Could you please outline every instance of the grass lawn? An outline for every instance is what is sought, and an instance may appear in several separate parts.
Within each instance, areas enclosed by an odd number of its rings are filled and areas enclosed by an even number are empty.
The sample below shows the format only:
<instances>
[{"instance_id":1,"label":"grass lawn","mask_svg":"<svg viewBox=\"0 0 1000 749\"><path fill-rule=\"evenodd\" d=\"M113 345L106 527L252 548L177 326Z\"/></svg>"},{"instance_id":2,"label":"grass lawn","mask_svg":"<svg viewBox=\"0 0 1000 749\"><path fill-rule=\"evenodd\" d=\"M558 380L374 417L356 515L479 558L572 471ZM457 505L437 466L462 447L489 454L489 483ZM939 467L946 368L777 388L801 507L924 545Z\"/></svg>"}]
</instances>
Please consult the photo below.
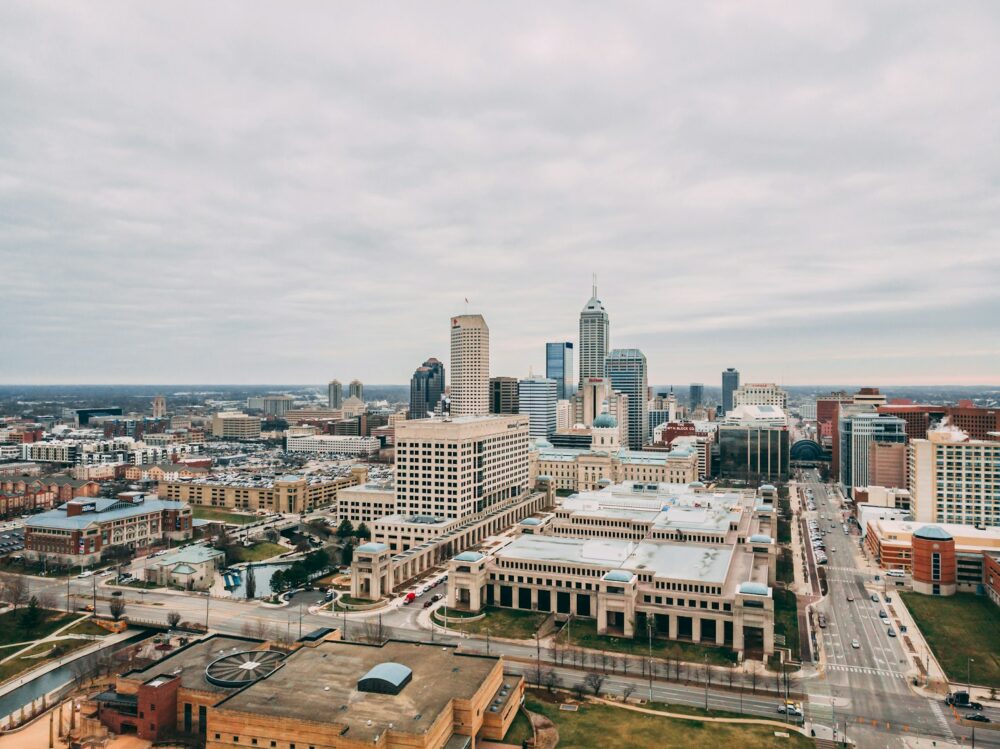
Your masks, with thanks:
<instances>
[{"instance_id":1,"label":"grass lawn","mask_svg":"<svg viewBox=\"0 0 1000 749\"><path fill-rule=\"evenodd\" d=\"M574 619L568 629L564 626L558 636L561 643L566 644L568 633L572 646L632 654L639 656L649 653L648 641L641 637L634 639L598 635L596 631L596 622L591 619ZM737 654L730 648L706 645L691 642L654 638L652 642L652 655L658 658L674 658L686 662L703 663L707 653L709 665L727 666L737 662Z\"/></svg>"},{"instance_id":2,"label":"grass lawn","mask_svg":"<svg viewBox=\"0 0 1000 749\"><path fill-rule=\"evenodd\" d=\"M535 633L549 615L543 612L527 611L490 607L484 609L486 615L482 620L466 623L459 623L449 622L448 628L473 634L484 635L489 632L490 636L525 640L532 639ZM459 612L459 617L465 612ZM445 613L442 607L441 614Z\"/></svg>"},{"instance_id":3,"label":"grass lawn","mask_svg":"<svg viewBox=\"0 0 1000 749\"><path fill-rule=\"evenodd\" d=\"M517 714L504 738L503 743L509 744L520 747L524 740L533 738L533 732L530 722L523 712L518 710Z\"/></svg>"},{"instance_id":4,"label":"grass lawn","mask_svg":"<svg viewBox=\"0 0 1000 749\"><path fill-rule=\"evenodd\" d=\"M194 518L240 525L246 524L258 519L257 516L238 513L214 507L197 505L192 505L192 514Z\"/></svg>"},{"instance_id":5,"label":"grass lawn","mask_svg":"<svg viewBox=\"0 0 1000 749\"><path fill-rule=\"evenodd\" d=\"M705 723L698 721L678 720L640 713L613 706L584 704L575 712L560 711L557 703L541 693L531 692L526 697L526 707L531 711L543 714L555 723L560 735L559 746L577 749L605 749L610 746L620 749L675 749L710 746L714 749L804 749L815 745L812 740L793 732L787 737L776 737L774 727Z\"/></svg>"},{"instance_id":6,"label":"grass lawn","mask_svg":"<svg viewBox=\"0 0 1000 749\"><path fill-rule=\"evenodd\" d=\"M37 646L23 655L0 664L0 682L6 681L28 670L33 669L55 659L59 658L79 649L93 644L92 640L74 639L46 643Z\"/></svg>"},{"instance_id":7,"label":"grass lawn","mask_svg":"<svg viewBox=\"0 0 1000 749\"><path fill-rule=\"evenodd\" d=\"M40 624L29 631L25 630L21 621L25 610L23 607L15 611L10 611L0 614L0 645L22 642L32 641L49 635L58 629L74 621L78 615L52 611L42 611L43 618Z\"/></svg>"},{"instance_id":8,"label":"grass lawn","mask_svg":"<svg viewBox=\"0 0 1000 749\"><path fill-rule=\"evenodd\" d=\"M785 638L785 646L791 649L792 656L796 659L800 658L796 595L790 590L774 588L772 592L775 609L775 634L783 634Z\"/></svg>"},{"instance_id":9,"label":"grass lawn","mask_svg":"<svg viewBox=\"0 0 1000 749\"><path fill-rule=\"evenodd\" d=\"M287 547L272 543L263 541L255 543L248 547L239 546L234 548L233 562L247 562L260 561L271 558L288 551Z\"/></svg>"},{"instance_id":10,"label":"grass lawn","mask_svg":"<svg viewBox=\"0 0 1000 749\"><path fill-rule=\"evenodd\" d=\"M109 634L109 631L99 626L91 620L87 619L75 625L62 634L71 635L82 635L105 636Z\"/></svg>"},{"instance_id":11,"label":"grass lawn","mask_svg":"<svg viewBox=\"0 0 1000 749\"><path fill-rule=\"evenodd\" d=\"M959 593L951 597L937 597L902 591L901 596L942 667L952 681L964 683L967 679L967 659L971 656L971 680L973 684L1000 687L1000 610L986 597L968 593Z\"/></svg>"}]
</instances>

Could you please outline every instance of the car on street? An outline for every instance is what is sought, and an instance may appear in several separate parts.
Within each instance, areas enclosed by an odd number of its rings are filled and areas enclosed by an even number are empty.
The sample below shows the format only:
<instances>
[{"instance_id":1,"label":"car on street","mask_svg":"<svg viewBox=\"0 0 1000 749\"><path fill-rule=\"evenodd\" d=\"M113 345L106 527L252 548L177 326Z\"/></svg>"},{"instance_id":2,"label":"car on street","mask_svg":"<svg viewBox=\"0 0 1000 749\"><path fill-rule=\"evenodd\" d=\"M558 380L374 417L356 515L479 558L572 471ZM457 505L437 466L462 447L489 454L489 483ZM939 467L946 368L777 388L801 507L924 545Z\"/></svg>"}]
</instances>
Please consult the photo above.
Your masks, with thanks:
<instances>
[{"instance_id":1,"label":"car on street","mask_svg":"<svg viewBox=\"0 0 1000 749\"><path fill-rule=\"evenodd\" d=\"M985 715L977 713L972 713L964 716L964 720L985 723L992 723L991 719Z\"/></svg>"},{"instance_id":2,"label":"car on street","mask_svg":"<svg viewBox=\"0 0 1000 749\"><path fill-rule=\"evenodd\" d=\"M879 598L877 594L873 593L870 597L873 602L879 602Z\"/></svg>"},{"instance_id":3,"label":"car on street","mask_svg":"<svg viewBox=\"0 0 1000 749\"><path fill-rule=\"evenodd\" d=\"M433 598L431 598L424 602L423 607L425 609L430 608L433 604L435 602Z\"/></svg>"},{"instance_id":4,"label":"car on street","mask_svg":"<svg viewBox=\"0 0 1000 749\"><path fill-rule=\"evenodd\" d=\"M818 623L820 628L826 628L827 624L827 620L824 614L820 614L818 618Z\"/></svg>"},{"instance_id":5,"label":"car on street","mask_svg":"<svg viewBox=\"0 0 1000 749\"><path fill-rule=\"evenodd\" d=\"M88 570L80 573L76 576L79 580L80 579L88 578L94 575L93 571Z\"/></svg>"},{"instance_id":6,"label":"car on street","mask_svg":"<svg viewBox=\"0 0 1000 749\"><path fill-rule=\"evenodd\" d=\"M788 702L778 705L777 710L778 713L796 717L800 717L803 715L800 703Z\"/></svg>"},{"instance_id":7,"label":"car on street","mask_svg":"<svg viewBox=\"0 0 1000 749\"><path fill-rule=\"evenodd\" d=\"M851 647L854 649L859 649L860 647L860 643L858 639L852 639L851 643Z\"/></svg>"},{"instance_id":8,"label":"car on street","mask_svg":"<svg viewBox=\"0 0 1000 749\"><path fill-rule=\"evenodd\" d=\"M855 599L853 595L849 593L848 593L846 597L846 600L849 602L853 602Z\"/></svg>"}]
</instances>

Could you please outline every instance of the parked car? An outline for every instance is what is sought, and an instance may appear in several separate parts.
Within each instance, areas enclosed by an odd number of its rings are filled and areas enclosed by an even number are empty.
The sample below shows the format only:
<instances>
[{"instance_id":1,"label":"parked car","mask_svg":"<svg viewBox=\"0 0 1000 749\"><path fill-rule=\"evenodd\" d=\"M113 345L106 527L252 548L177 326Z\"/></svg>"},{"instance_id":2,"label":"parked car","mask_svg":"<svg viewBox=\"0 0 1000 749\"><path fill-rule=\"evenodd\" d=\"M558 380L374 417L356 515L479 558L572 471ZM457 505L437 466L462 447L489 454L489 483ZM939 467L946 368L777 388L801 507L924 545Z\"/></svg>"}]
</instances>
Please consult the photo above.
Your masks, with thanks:
<instances>
[{"instance_id":1,"label":"parked car","mask_svg":"<svg viewBox=\"0 0 1000 749\"><path fill-rule=\"evenodd\" d=\"M778 713L800 718L803 714L801 708L801 704L791 702L787 702L779 705L777 709Z\"/></svg>"},{"instance_id":2,"label":"parked car","mask_svg":"<svg viewBox=\"0 0 1000 749\"><path fill-rule=\"evenodd\" d=\"M965 720L983 723L992 723L991 719L985 715L977 713L969 714L963 716Z\"/></svg>"},{"instance_id":3,"label":"parked car","mask_svg":"<svg viewBox=\"0 0 1000 749\"><path fill-rule=\"evenodd\" d=\"M877 594L873 593L870 597L873 602L879 602L879 598Z\"/></svg>"},{"instance_id":4,"label":"parked car","mask_svg":"<svg viewBox=\"0 0 1000 749\"><path fill-rule=\"evenodd\" d=\"M851 642L851 647L854 649L860 649L860 643L858 639L853 639Z\"/></svg>"}]
</instances>

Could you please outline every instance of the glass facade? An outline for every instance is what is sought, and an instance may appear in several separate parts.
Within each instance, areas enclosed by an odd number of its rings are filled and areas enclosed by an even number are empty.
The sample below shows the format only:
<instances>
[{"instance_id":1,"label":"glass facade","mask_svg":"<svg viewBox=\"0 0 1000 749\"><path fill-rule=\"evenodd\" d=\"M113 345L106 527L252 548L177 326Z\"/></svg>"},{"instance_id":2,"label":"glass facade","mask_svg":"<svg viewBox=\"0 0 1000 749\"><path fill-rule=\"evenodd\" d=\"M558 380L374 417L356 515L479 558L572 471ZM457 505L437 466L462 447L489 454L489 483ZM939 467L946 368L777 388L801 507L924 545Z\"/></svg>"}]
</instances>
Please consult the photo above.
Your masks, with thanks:
<instances>
[{"instance_id":1,"label":"glass facade","mask_svg":"<svg viewBox=\"0 0 1000 749\"><path fill-rule=\"evenodd\" d=\"M570 398L575 392L575 385L573 359L573 344L569 342L547 342L546 347L546 378L555 380L557 384L557 398L561 400Z\"/></svg>"},{"instance_id":2,"label":"glass facade","mask_svg":"<svg viewBox=\"0 0 1000 749\"><path fill-rule=\"evenodd\" d=\"M719 453L719 467L718 474L721 478L741 480L750 482L765 481L786 481L789 475L789 434L786 429L768 428L722 427L718 431Z\"/></svg>"}]
</instances>

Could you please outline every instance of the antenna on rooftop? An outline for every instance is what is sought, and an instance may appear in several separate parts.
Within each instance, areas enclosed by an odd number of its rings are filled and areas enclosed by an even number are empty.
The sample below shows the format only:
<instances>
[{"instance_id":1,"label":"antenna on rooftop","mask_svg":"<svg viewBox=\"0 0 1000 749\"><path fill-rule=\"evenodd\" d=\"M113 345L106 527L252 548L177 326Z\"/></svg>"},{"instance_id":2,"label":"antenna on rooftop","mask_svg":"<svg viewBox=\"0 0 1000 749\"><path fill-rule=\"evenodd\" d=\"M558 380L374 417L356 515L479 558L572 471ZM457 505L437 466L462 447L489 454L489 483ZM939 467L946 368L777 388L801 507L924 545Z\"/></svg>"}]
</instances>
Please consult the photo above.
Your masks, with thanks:
<instances>
[{"instance_id":1,"label":"antenna on rooftop","mask_svg":"<svg viewBox=\"0 0 1000 749\"><path fill-rule=\"evenodd\" d=\"M597 295L597 276L596 272L592 274L592 295L595 299Z\"/></svg>"}]
</instances>

